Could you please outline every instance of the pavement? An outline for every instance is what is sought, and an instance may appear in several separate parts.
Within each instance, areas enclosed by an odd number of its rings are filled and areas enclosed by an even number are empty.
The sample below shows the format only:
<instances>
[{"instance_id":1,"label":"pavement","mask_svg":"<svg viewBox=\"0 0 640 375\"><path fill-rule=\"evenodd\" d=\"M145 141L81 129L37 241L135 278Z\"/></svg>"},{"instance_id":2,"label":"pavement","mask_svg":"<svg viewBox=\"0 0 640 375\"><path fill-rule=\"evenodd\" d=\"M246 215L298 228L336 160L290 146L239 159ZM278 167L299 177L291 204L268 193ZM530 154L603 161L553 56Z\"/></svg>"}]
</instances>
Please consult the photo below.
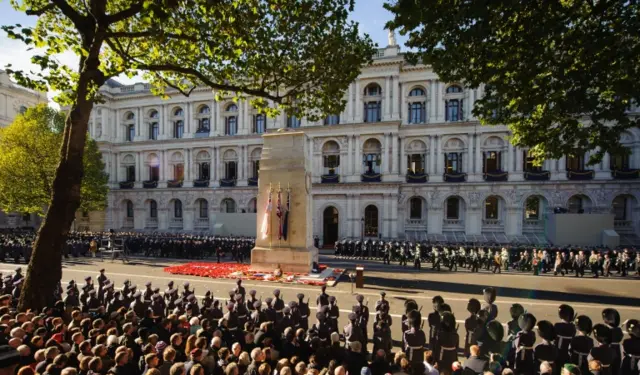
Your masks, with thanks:
<instances>
[{"instance_id":1,"label":"pavement","mask_svg":"<svg viewBox=\"0 0 640 375\"><path fill-rule=\"evenodd\" d=\"M364 287L357 289L345 275L333 288L327 288L328 294L336 296L340 310L339 326L342 327L348 323L346 318L355 302L354 294L362 294L371 311L369 323L369 336L371 336L375 305L380 293L384 290L390 303L390 313L393 319L392 336L397 345L402 338L400 318L404 311L404 302L408 299L414 299L421 305L424 319L432 309L431 299L436 295L441 295L449 305L461 325L458 332L464 341L464 321L469 315L466 309L469 298L476 298L482 302L482 289L488 286L495 286L497 293L498 321L505 323L510 320L509 307L517 301L540 320L558 321L557 307L564 302L572 305L578 314L588 315L596 323L601 322L601 311L606 307L616 308L620 313L622 321L632 318L640 319L640 278L601 278L543 275L539 276L513 271L496 274L485 271L474 273L461 269L457 272L433 271L429 268L419 271L397 265L385 265L376 261L357 261L322 255L319 262L334 267L347 269L346 274L353 270L356 264L364 266ZM129 263L91 258L63 259L63 279L65 283L72 279L82 283L83 278L88 275L96 277L99 269L105 268L107 277L120 288L126 278L143 289L145 281L150 281L163 291L168 283L171 279L179 285L188 280L200 299L208 289L217 297L223 299L228 298L228 291L235 287L235 280L213 279L194 276L172 275L162 271L165 267L187 263L188 260L142 258L131 258ZM316 298L320 292L319 287L303 285L246 280L243 284L247 291L253 289L257 290L257 298L264 300L277 288L281 290L282 298L286 301L294 300L297 293L304 293L314 312ZM15 263L0 263L0 272L7 274L15 270Z\"/></svg>"}]
</instances>

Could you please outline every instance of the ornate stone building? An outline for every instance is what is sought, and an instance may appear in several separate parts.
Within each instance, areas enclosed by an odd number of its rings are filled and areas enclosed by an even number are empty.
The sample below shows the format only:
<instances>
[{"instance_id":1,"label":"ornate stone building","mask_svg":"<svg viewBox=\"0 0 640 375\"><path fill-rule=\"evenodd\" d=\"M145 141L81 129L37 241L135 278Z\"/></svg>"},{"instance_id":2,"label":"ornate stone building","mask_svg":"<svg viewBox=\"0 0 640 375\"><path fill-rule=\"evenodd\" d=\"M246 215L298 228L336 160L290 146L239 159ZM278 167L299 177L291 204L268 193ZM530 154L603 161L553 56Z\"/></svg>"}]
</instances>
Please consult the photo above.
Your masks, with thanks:
<instances>
[{"instance_id":1,"label":"ornate stone building","mask_svg":"<svg viewBox=\"0 0 640 375\"><path fill-rule=\"evenodd\" d=\"M38 92L22 87L11 81L8 74L4 71L0 69L0 127L5 127L12 123L17 115L24 112L28 108L41 103L47 103L48 99L45 93ZM7 228L20 227L24 226L37 228L40 224L40 218L36 215L13 213L5 213L0 210L0 228Z\"/></svg>"},{"instance_id":2,"label":"ornate stone building","mask_svg":"<svg viewBox=\"0 0 640 375\"><path fill-rule=\"evenodd\" d=\"M483 88L471 90L456 82L441 82L428 66L407 64L392 39L389 47L380 49L371 66L367 66L345 94L346 109L317 123L289 117L265 118L254 111L247 102L215 101L211 89L198 89L188 98L176 94L166 101L152 95L147 84L124 86L112 81L102 88L106 101L94 109L90 125L91 135L98 140L111 178L106 224L108 228L162 231L211 231L216 221L224 220L224 213L237 212L254 213L265 208L255 206L262 139L260 134L284 127L299 128L308 135L309 156L313 161L314 232L325 246L342 237L425 238L440 240L512 241L538 243L545 241L544 220L556 207L573 212L614 212L616 230L627 240L633 240L640 224L640 132L636 128L624 134L622 142L633 151L630 156L606 156L601 164L591 167L585 165L589 155L545 161L542 167L532 165L526 150L510 145L507 127L483 127L471 112L475 101L483 95ZM629 115L637 115L637 107Z\"/></svg>"}]
</instances>

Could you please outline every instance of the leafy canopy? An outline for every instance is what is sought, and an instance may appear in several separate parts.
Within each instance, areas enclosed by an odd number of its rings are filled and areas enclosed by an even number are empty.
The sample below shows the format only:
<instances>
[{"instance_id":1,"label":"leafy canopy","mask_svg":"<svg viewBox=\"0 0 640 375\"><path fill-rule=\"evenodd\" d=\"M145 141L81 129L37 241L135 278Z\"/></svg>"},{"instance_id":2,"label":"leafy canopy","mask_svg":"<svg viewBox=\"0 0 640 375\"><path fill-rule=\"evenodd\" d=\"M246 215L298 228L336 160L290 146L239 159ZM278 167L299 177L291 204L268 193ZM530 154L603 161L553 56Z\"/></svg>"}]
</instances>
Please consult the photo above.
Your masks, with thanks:
<instances>
[{"instance_id":1,"label":"leafy canopy","mask_svg":"<svg viewBox=\"0 0 640 375\"><path fill-rule=\"evenodd\" d=\"M0 209L9 212L34 213L42 215L50 201L54 176L60 157L59 151L62 143L62 132L65 120L65 115L43 104L27 110L25 114L17 116L12 124L0 130ZM88 211L104 209L106 205L108 176L104 171L104 166L96 142L89 138L84 155L84 176L81 187L81 209Z\"/></svg>"},{"instance_id":2,"label":"leafy canopy","mask_svg":"<svg viewBox=\"0 0 640 375\"><path fill-rule=\"evenodd\" d=\"M91 99L97 94L97 88L109 78L124 74L131 76L143 73L158 95L165 95L174 89L188 95L197 86L208 86L216 90L217 95L252 96L254 106L273 115L280 109L315 119L324 114L338 113L344 106L343 93L357 76L362 65L370 62L375 48L369 37L359 35L357 24L347 20L354 0L60 0L12 0L13 7L39 16L36 28L24 28L19 25L3 27L10 37L22 40L28 45L44 49L32 60L43 70L30 73L11 70L15 78L29 87L64 92L56 100L65 105L73 103L80 69L72 69L57 62L55 55L69 50L88 60L99 56L101 77L91 77L94 84L90 93ZM279 108L269 108L266 99L280 104Z\"/></svg>"},{"instance_id":3,"label":"leafy canopy","mask_svg":"<svg viewBox=\"0 0 640 375\"><path fill-rule=\"evenodd\" d=\"M420 60L432 66L441 79L449 82L460 81L474 89L486 83L486 95L476 103L474 114L485 124L505 124L513 131L513 144L530 148L539 161L545 157L559 157L565 154L575 154L594 148L599 151L592 156L591 163L600 160L604 152L616 153L629 152L618 143L622 131L640 125L638 117L628 117L629 106L640 103L640 4L636 1L605 0L601 1L568 0L556 1L480 1L390 0L384 6L394 14L394 19L386 25L409 37L407 45L416 51L408 56L414 62Z\"/></svg>"}]
</instances>

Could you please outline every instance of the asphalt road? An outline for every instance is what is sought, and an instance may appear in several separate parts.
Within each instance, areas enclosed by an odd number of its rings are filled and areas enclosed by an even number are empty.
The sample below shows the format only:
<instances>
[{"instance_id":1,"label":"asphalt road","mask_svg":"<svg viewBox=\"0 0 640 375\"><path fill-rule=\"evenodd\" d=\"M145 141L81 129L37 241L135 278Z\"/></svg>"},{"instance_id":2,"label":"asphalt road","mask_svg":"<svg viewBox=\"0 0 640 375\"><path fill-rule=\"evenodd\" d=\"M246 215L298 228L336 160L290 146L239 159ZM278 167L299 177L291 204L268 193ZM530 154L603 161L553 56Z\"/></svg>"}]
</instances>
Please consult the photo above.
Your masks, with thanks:
<instances>
[{"instance_id":1,"label":"asphalt road","mask_svg":"<svg viewBox=\"0 0 640 375\"><path fill-rule=\"evenodd\" d=\"M509 309L512 303L519 302L539 320L557 321L557 307L562 303L570 303L578 313L590 316L595 323L601 322L601 311L606 307L613 307L619 310L622 320L633 318L640 319L640 279L630 278L593 279L589 277L580 278L548 275L536 276L527 273L513 272L494 274L484 271L475 274L462 269L457 272L437 272L426 269L419 271L395 265L384 265L375 261L357 262L365 267L365 287L357 290L345 276L335 287L327 289L328 294L336 296L340 310L340 328L347 324L347 316L355 302L354 294L363 294L372 312L381 291L385 291L390 304L390 312L393 319L392 336L395 341L401 340L400 316L404 311L404 300L414 299L422 306L424 318L432 310L431 303L432 296L439 295L451 306L458 321L463 323L467 316L466 306L469 298L478 298L482 303L482 288L493 285L497 291L498 321L505 323L510 320ZM211 279L193 276L171 275L162 270L168 266L187 263L187 261L156 259L132 259L127 265L119 261L80 258L63 261L63 282L73 279L81 283L85 275L97 276L100 268L105 268L107 277L121 287L125 279L129 279L141 289L147 280L163 290L171 279L180 284L187 280L200 298L209 290L218 298L226 298L235 285L235 280ZM318 287L302 285L252 281L242 282L247 290L256 289L258 298L264 299L272 294L273 289L279 288L285 301L294 300L297 293L303 293L310 298L310 305L314 310L316 298L320 291ZM321 262L337 268L353 269L356 263L352 260L344 260L322 255ZM15 270L15 263L0 263L0 272L6 274ZM464 338L464 327L462 323L458 335ZM371 335L374 316L371 315L369 331Z\"/></svg>"}]
</instances>

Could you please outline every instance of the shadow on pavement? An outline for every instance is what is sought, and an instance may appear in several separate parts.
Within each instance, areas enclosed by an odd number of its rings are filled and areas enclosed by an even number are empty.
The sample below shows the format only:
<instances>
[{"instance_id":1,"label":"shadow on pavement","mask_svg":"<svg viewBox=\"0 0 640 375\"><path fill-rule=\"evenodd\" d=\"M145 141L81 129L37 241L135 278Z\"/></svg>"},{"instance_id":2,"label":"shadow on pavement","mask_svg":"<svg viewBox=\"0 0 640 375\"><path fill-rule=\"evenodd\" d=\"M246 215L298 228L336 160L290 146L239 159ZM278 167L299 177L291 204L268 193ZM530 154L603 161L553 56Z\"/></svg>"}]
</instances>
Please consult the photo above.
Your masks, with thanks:
<instances>
[{"instance_id":1,"label":"shadow on pavement","mask_svg":"<svg viewBox=\"0 0 640 375\"><path fill-rule=\"evenodd\" d=\"M624 297L609 295L603 295L603 291L584 288L575 288L570 292L565 292L538 290L522 288L502 287L495 287L498 297L506 297L519 299L542 300L565 302L593 303L607 305L640 306L640 298ZM484 285L478 285L449 282L422 280L404 280L394 279L372 276L367 276L366 279L365 289L397 288L406 293L408 288L438 292L443 292L478 295L482 296Z\"/></svg>"}]
</instances>

